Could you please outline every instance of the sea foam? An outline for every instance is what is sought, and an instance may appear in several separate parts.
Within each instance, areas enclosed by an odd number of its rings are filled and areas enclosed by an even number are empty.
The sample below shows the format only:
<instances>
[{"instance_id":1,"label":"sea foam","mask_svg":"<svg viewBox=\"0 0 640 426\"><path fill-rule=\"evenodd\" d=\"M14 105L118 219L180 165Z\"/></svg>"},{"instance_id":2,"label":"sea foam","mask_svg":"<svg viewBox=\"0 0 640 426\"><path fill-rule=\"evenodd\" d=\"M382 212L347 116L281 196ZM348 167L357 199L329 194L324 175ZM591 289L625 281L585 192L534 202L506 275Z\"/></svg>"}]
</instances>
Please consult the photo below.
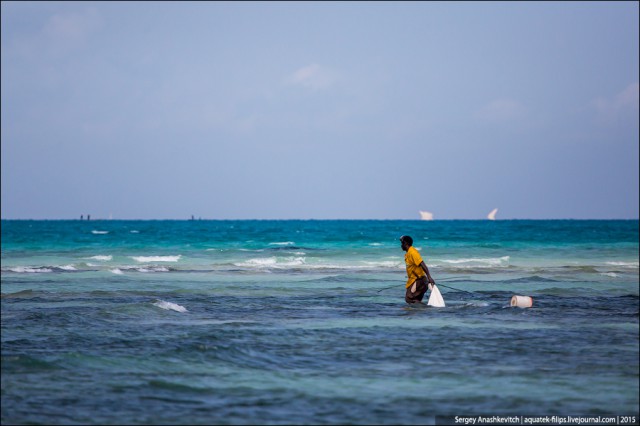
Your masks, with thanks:
<instances>
[{"instance_id":1,"label":"sea foam","mask_svg":"<svg viewBox=\"0 0 640 426\"><path fill-rule=\"evenodd\" d=\"M69 271L75 271L78 269L71 265L66 265L62 266L57 267L62 270Z\"/></svg>"},{"instance_id":2,"label":"sea foam","mask_svg":"<svg viewBox=\"0 0 640 426\"><path fill-rule=\"evenodd\" d=\"M47 267L25 267L19 266L17 267L3 268L2 271L6 271L18 273L48 273L53 272L53 270Z\"/></svg>"},{"instance_id":3,"label":"sea foam","mask_svg":"<svg viewBox=\"0 0 640 426\"><path fill-rule=\"evenodd\" d=\"M286 257L282 258L274 257L268 257L266 258L254 258L250 259L245 262L234 263L235 266L251 268L280 268L285 267L300 266L305 264L305 257Z\"/></svg>"},{"instance_id":4,"label":"sea foam","mask_svg":"<svg viewBox=\"0 0 640 426\"><path fill-rule=\"evenodd\" d=\"M505 256L498 258L472 258L450 259L439 260L447 264L451 264L460 266L465 267L467 266L480 268L485 267L491 267L508 266L510 258L510 256Z\"/></svg>"},{"instance_id":5,"label":"sea foam","mask_svg":"<svg viewBox=\"0 0 640 426\"><path fill-rule=\"evenodd\" d=\"M177 262L181 257L181 255L177 255L175 256L132 256L131 258L137 261L142 263L145 262Z\"/></svg>"},{"instance_id":6,"label":"sea foam","mask_svg":"<svg viewBox=\"0 0 640 426\"><path fill-rule=\"evenodd\" d=\"M187 312L186 308L180 305L174 303L161 300L159 300L155 302L154 301L153 305L166 310L172 310L178 312Z\"/></svg>"},{"instance_id":7,"label":"sea foam","mask_svg":"<svg viewBox=\"0 0 640 426\"><path fill-rule=\"evenodd\" d=\"M625 268L633 268L638 269L639 267L639 262L633 262L613 261L609 261L605 263L608 265L617 266L619 266Z\"/></svg>"},{"instance_id":8,"label":"sea foam","mask_svg":"<svg viewBox=\"0 0 640 426\"><path fill-rule=\"evenodd\" d=\"M110 255L95 255L97 256L92 256L85 259L91 259L103 261L110 261L112 260L112 256Z\"/></svg>"}]
</instances>

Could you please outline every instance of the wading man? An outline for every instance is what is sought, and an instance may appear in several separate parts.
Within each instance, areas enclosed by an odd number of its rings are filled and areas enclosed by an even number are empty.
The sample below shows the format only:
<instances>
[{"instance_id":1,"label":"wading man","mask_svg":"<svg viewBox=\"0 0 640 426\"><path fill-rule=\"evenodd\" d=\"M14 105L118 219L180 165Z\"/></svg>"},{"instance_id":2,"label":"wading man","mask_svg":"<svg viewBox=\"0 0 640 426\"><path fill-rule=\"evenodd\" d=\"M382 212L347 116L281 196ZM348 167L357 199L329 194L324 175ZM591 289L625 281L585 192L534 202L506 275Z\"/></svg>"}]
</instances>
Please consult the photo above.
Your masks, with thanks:
<instances>
[{"instance_id":1,"label":"wading man","mask_svg":"<svg viewBox=\"0 0 640 426\"><path fill-rule=\"evenodd\" d=\"M409 236L404 236L400 237L402 250L406 252L405 257L405 261L407 274L407 278L405 300L408 304L421 302L427 290L427 282L430 290L435 283L431 276L428 268L420 254L413 246L413 239Z\"/></svg>"}]
</instances>

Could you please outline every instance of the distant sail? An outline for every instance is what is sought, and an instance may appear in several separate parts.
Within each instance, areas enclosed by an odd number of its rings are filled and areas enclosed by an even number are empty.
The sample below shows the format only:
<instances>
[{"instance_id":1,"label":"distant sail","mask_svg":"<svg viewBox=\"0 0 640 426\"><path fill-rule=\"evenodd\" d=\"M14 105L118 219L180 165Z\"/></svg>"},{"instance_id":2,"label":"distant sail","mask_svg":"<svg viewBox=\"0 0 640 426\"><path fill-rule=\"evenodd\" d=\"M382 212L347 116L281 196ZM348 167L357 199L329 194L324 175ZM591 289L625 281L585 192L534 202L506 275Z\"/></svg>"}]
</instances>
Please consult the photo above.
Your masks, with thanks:
<instances>
[{"instance_id":1,"label":"distant sail","mask_svg":"<svg viewBox=\"0 0 640 426\"><path fill-rule=\"evenodd\" d=\"M433 220L433 215L431 212L425 211L421 211L419 212L422 220Z\"/></svg>"},{"instance_id":2,"label":"distant sail","mask_svg":"<svg viewBox=\"0 0 640 426\"><path fill-rule=\"evenodd\" d=\"M488 214L487 219L491 220L495 220L495 217L498 210L499 209L495 208Z\"/></svg>"}]
</instances>

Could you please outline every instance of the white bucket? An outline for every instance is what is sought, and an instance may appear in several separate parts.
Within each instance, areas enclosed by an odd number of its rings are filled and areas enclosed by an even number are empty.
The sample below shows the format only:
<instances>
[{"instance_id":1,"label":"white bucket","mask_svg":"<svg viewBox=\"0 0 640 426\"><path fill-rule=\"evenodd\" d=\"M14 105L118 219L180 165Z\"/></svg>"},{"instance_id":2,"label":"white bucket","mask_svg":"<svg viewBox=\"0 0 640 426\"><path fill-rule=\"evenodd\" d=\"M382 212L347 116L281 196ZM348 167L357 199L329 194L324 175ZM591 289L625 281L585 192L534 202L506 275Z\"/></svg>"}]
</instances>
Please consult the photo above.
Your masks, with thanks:
<instances>
[{"instance_id":1,"label":"white bucket","mask_svg":"<svg viewBox=\"0 0 640 426\"><path fill-rule=\"evenodd\" d=\"M511 307L529 308L532 307L533 303L533 298L529 296L524 296L514 295L511 299Z\"/></svg>"}]
</instances>

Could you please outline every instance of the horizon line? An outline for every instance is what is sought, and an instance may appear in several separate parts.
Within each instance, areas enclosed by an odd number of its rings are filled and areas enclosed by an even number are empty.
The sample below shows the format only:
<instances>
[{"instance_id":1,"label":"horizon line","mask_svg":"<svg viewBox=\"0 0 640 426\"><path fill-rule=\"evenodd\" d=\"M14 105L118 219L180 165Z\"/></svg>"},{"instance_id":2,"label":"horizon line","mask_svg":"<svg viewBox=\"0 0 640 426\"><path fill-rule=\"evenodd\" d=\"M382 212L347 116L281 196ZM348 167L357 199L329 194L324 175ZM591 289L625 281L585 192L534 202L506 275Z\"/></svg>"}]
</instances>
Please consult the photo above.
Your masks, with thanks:
<instances>
[{"instance_id":1,"label":"horizon line","mask_svg":"<svg viewBox=\"0 0 640 426\"><path fill-rule=\"evenodd\" d=\"M485 221L489 222L500 221L535 220L574 220L593 221L600 220L604 221L611 220L640 220L640 217L628 218L583 218L559 217L557 218L509 218L493 219L481 218L449 218L431 219L427 220L418 218L414 219L410 218L145 218L94 218L90 219L70 218L0 218L3 221L76 221L80 222L109 221L416 221L423 222L446 221Z\"/></svg>"}]
</instances>

